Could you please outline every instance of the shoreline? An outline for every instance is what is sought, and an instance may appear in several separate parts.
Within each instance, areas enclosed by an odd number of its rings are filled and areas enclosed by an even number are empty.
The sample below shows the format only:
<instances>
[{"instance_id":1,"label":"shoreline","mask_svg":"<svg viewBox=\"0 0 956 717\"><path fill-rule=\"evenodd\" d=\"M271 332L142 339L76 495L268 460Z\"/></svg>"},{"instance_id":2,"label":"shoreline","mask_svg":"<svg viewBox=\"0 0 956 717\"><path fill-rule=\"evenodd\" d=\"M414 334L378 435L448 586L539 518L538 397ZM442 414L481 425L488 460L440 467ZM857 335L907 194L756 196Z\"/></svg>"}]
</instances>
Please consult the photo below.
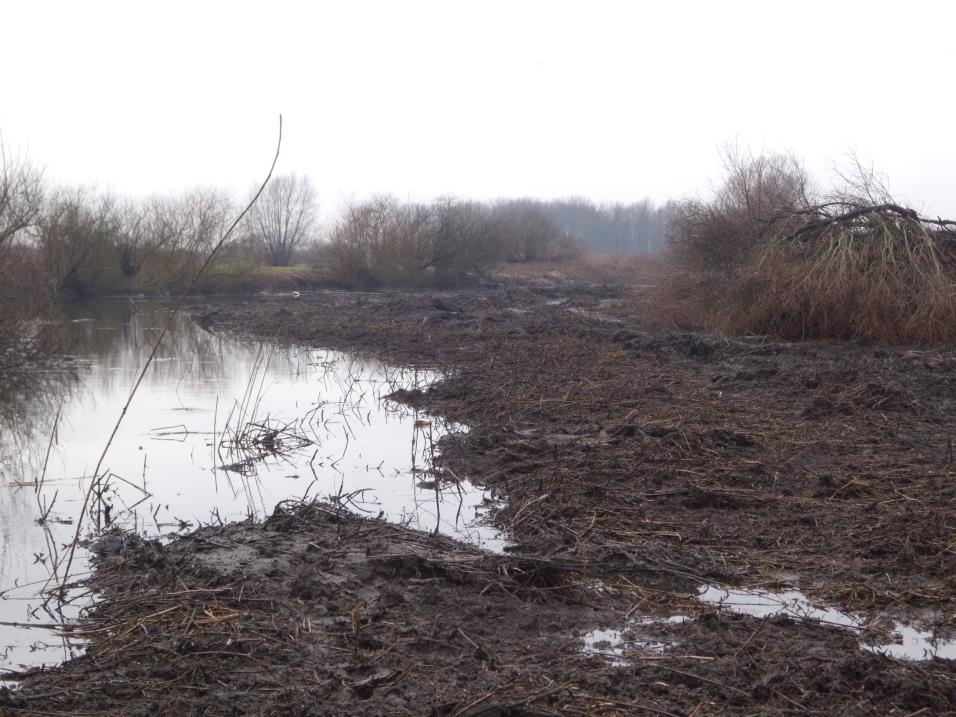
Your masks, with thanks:
<instances>
[{"instance_id":1,"label":"shoreline","mask_svg":"<svg viewBox=\"0 0 956 717\"><path fill-rule=\"evenodd\" d=\"M814 602L868 617L878 632L890 616L928 623L942 639L953 636L954 557L945 549L956 504L944 427L956 411L956 353L907 347L781 343L656 330L643 322L641 293L617 286L559 284L447 291L303 292L302 297L189 307L204 328L274 340L367 352L396 363L443 368L449 377L429 390L395 397L470 427L470 432L441 443L442 468L489 489L503 502L493 520L517 542L504 556L479 555L465 546L341 513L330 523L328 506L301 506L258 527L239 524L201 531L160 549L130 545L117 571L147 597L139 621L170 599L170 589L150 583L175 557L188 590L222 589L236 601L218 607L242 614L251 584L298 605L295 620L328 617L328 651L301 656L323 680L242 685L250 665L274 678L284 669L280 654L248 645L241 656L202 655L226 691L201 703L209 714L231 714L224 698L237 700L238 713L282 714L283 699L296 699L304 714L589 714L692 714L780 713L799 709L870 714L945 712L956 699L956 662L904 662L865 652L847 631L781 616L760 620L701 604L694 591L706 583L772 589L797 586ZM103 650L122 650L120 629L91 643L91 655L46 672L25 675L19 692L0 695L0 710L39 710L44 692L64 692L55 709L133 714L135 691L94 700L96 678L116 683L118 665L95 662ZM225 639L246 640L264 617L228 618L216 608L210 616L165 625L154 640L136 642L152 664L204 670L194 653L164 650L163 643L189 637L197 619L238 623ZM182 556L199 540L263 545L268 553L245 566ZM173 681L142 713L176 713L195 690ZM595 629L634 633L631 643L586 654L582 640ZM100 628L123 603L110 593L92 612ZM366 564L375 551L402 555L385 572ZM318 566L307 588L293 586L303 565ZM457 558L496 577L490 583L461 570ZM355 550L335 546L336 530L349 531ZM422 632L425 613L433 614L443 630ZM283 647L309 645L305 626ZM380 645L355 646L369 626ZM361 588L374 575L379 595L362 597ZM299 526L288 534L268 527L275 519ZM658 624L651 620L686 613L687 622ZM310 541L326 563L312 561ZM314 537L303 545L298 529Z\"/></svg>"}]
</instances>

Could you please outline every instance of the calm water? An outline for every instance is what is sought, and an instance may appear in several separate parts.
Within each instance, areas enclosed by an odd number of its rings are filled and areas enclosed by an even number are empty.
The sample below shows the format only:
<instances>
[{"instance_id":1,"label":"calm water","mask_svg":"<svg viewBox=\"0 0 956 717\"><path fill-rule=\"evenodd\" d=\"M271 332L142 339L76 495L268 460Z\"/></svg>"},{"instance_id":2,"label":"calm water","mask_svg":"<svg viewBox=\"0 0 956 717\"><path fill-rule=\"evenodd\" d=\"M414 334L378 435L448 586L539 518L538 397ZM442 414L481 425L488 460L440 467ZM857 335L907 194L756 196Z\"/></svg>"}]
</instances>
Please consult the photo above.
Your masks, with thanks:
<instances>
[{"instance_id":1,"label":"calm water","mask_svg":"<svg viewBox=\"0 0 956 717\"><path fill-rule=\"evenodd\" d=\"M431 469L435 443L444 433L464 430L382 398L398 388L424 387L438 378L435 373L397 369L374 360L318 349L282 349L210 334L187 319L177 319L140 389L105 460L106 489L87 514L87 526L106 520L147 536L168 535L203 524L269 515L278 501L306 496L335 497L353 510L440 532L496 550L505 545L501 536L481 522L488 498L466 482L450 482ZM38 374L2 390L0 403L0 670L58 662L82 648L59 639L49 626L75 616L84 603L82 599L60 611L45 606L40 594L73 534L91 474L138 371L169 311L165 303L113 300L74 307L66 328L80 363L76 369ZM78 551L72 572L76 577L88 569L88 552Z\"/></svg>"}]
</instances>

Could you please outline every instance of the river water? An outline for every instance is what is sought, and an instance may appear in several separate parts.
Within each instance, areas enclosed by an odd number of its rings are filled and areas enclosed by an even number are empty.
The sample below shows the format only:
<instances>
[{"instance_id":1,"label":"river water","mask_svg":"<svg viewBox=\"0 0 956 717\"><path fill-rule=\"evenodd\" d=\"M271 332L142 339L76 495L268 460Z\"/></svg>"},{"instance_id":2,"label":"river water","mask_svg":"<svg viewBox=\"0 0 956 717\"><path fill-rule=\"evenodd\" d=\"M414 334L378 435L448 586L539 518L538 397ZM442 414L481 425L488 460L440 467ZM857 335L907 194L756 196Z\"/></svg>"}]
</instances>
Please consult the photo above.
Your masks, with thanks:
<instances>
[{"instance_id":1,"label":"river water","mask_svg":"<svg viewBox=\"0 0 956 717\"><path fill-rule=\"evenodd\" d=\"M307 497L334 498L352 510L438 532L494 550L505 545L502 537L482 521L490 499L465 480L453 481L433 466L438 439L447 433L466 430L385 399L393 390L425 387L439 378L435 372L400 369L372 359L316 348L284 349L209 333L185 317L176 319L108 452L100 473L105 476L88 510L83 530L107 523L148 536L168 536L206 524L267 516L281 500ZM91 475L138 372L171 308L167 303L111 300L72 306L66 320L66 339L77 360L71 369L32 374L3 387L0 396L0 671L63 661L83 648L60 638L55 626L74 617L90 600L83 597L60 609L41 598L72 539ZM89 569L89 551L80 548L71 573L76 578Z\"/></svg>"}]
</instances>

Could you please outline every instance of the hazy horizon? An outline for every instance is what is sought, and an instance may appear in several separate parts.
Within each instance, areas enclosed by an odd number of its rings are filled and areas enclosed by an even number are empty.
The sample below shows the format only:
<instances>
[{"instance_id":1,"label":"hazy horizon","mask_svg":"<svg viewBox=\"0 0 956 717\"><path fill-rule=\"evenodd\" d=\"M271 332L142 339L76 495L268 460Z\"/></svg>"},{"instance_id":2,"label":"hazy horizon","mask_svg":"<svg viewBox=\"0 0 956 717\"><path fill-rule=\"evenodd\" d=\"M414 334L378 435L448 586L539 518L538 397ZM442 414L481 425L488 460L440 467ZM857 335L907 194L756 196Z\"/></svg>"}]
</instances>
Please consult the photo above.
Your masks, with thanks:
<instances>
[{"instance_id":1,"label":"hazy horizon","mask_svg":"<svg viewBox=\"0 0 956 717\"><path fill-rule=\"evenodd\" d=\"M0 49L4 69L0 129L8 146L27 152L53 182L91 184L138 196L213 184L241 194L261 178L272 156L279 112L285 119L285 141L278 171L311 175L327 218L345 201L382 193L422 200L445 194L471 198L583 196L598 202L676 199L705 192L720 176L719 147L725 143L795 153L825 183L828 169L852 152L887 176L897 198L933 215L956 216L956 200L949 175L956 153L948 122L955 104L948 90L949 70L956 66L956 47L928 30L952 26L956 11L944 3L914 2L905 13L889 3L806 3L795 9L756 3L670 3L645 7L621 2L433 3L270 3L153 4L39 2L4 6L7 32Z\"/></svg>"}]
</instances>

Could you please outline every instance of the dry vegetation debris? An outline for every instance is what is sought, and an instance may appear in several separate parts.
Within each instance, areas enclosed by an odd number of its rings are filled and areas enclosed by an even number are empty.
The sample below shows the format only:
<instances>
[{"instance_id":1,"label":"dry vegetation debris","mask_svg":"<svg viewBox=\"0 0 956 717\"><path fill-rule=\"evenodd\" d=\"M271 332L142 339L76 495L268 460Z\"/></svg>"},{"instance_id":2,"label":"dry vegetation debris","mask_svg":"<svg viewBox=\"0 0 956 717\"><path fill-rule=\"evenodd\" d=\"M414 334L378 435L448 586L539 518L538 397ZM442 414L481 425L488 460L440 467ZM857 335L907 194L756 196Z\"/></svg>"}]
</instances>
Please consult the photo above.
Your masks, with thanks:
<instances>
[{"instance_id":1,"label":"dry vegetation debris","mask_svg":"<svg viewBox=\"0 0 956 717\"><path fill-rule=\"evenodd\" d=\"M0 698L19 712L287 714L291 704L303 714L566 715L671 714L946 714L956 699L953 662L906 663L863 651L856 634L785 617L762 621L708 608L694 599L697 585L719 584L771 588L797 583L811 599L886 623L887 616L917 620L948 638L954 630L956 470L949 427L956 411L956 353L868 344L785 343L656 330L635 319L645 295L617 287L537 282L455 292L320 292L200 310L209 325L277 340L372 352L393 362L444 369L447 378L426 391L395 396L471 427L441 444L442 468L486 487L503 502L494 519L516 540L507 554L492 557L448 541L357 518L325 505L285 506L262 528L246 525L208 529L165 548L134 543L98 573L107 595L83 626L95 640L88 656L55 671L27 676L22 691ZM597 628L619 629L632 617L676 615L695 618L641 633L641 640L667 643L663 653L630 648L627 666L583 651L582 634Z\"/></svg>"},{"instance_id":2,"label":"dry vegetation debris","mask_svg":"<svg viewBox=\"0 0 956 717\"><path fill-rule=\"evenodd\" d=\"M828 711L886 714L945 709L956 696L947 665L902 665L861 651L850 634L806 622L778 618L759 622L693 606L692 601L642 584L641 571L538 556L490 556L448 540L351 515L329 504L282 504L264 525L242 524L199 531L166 547L129 538L120 554L102 563L94 584L105 596L75 632L91 640L89 652L56 671L26 676L18 693L0 692L0 713L33 714L375 715L498 716L688 714L692 712L770 714ZM653 648L629 650L626 663L583 650L582 636L597 626L622 624L640 609L640 633ZM691 622L654 623L646 619L653 604L698 614ZM791 670L795 650L799 650L801 669Z\"/></svg>"},{"instance_id":3,"label":"dry vegetation debris","mask_svg":"<svg viewBox=\"0 0 956 717\"><path fill-rule=\"evenodd\" d=\"M825 194L815 190L803 167L794 158L778 155L748 156L732 153L728 155L726 181L710 201L686 201L676 213L671 230L671 273L658 297L659 309L679 324L739 334L766 334L786 338L872 339L901 343L939 343L956 341L956 222L926 217L897 203L874 174L857 165L837 189Z\"/></svg>"}]
</instances>

